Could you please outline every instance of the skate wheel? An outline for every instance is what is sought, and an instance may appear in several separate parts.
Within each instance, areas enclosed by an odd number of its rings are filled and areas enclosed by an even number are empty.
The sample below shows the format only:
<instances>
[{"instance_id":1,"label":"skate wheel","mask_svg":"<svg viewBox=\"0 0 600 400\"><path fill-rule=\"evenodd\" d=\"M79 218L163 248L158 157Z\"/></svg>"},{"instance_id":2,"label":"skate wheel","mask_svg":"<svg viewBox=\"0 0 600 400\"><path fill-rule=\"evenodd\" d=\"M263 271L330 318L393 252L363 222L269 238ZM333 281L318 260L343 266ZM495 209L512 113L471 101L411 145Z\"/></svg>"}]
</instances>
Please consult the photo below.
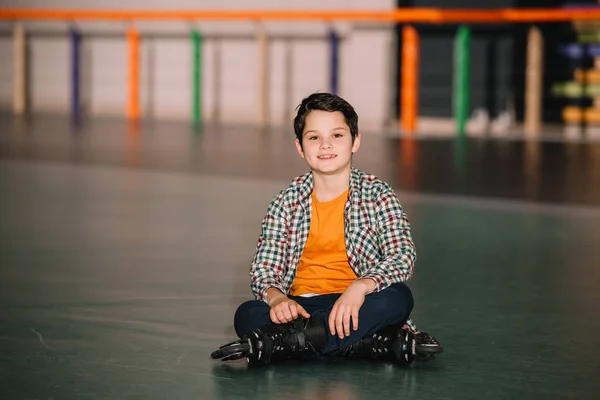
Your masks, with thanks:
<instances>
[{"instance_id":1,"label":"skate wheel","mask_svg":"<svg viewBox=\"0 0 600 400\"><path fill-rule=\"evenodd\" d=\"M218 349L211 353L211 359L220 359L223 361L227 361L234 360L250 356L251 350L250 343L246 340L241 340L229 343L218 348Z\"/></svg>"}]
</instances>

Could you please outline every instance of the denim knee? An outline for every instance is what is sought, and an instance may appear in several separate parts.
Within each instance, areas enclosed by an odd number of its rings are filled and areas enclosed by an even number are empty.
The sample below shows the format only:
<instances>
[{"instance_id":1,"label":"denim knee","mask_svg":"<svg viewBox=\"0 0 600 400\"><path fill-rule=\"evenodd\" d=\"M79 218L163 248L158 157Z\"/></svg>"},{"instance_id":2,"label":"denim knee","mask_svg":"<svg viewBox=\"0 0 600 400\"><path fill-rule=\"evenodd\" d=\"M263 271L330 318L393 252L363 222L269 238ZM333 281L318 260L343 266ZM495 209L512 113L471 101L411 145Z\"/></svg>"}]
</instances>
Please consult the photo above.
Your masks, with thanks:
<instances>
[{"instance_id":1,"label":"denim knee","mask_svg":"<svg viewBox=\"0 0 600 400\"><path fill-rule=\"evenodd\" d=\"M386 315L393 316L394 320L398 319L403 320L407 319L412 311L414 306L414 301L411 290L403 283L397 283L392 285L380 292L374 305L374 312L380 315Z\"/></svg>"},{"instance_id":2,"label":"denim knee","mask_svg":"<svg viewBox=\"0 0 600 400\"><path fill-rule=\"evenodd\" d=\"M239 305L234 316L234 329L240 338L246 336L255 329L269 322L265 320L269 318L269 306L264 302L257 300L249 300Z\"/></svg>"},{"instance_id":3,"label":"denim knee","mask_svg":"<svg viewBox=\"0 0 600 400\"><path fill-rule=\"evenodd\" d=\"M401 282L392 285L388 288L395 294L394 298L396 302L396 305L400 304L405 303L407 308L408 313L412 312L414 305L414 300L412 292L408 286L405 283Z\"/></svg>"}]
</instances>

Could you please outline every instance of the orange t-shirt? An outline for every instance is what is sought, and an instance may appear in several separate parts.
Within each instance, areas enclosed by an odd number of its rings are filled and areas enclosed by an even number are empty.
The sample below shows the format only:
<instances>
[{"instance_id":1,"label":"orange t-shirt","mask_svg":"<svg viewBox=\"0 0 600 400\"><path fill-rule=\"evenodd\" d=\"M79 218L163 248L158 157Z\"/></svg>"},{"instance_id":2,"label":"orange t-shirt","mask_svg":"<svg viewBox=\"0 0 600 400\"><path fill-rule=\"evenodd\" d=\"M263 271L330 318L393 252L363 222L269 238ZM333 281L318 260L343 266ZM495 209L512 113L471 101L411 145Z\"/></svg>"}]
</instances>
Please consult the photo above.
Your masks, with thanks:
<instances>
[{"instance_id":1,"label":"orange t-shirt","mask_svg":"<svg viewBox=\"0 0 600 400\"><path fill-rule=\"evenodd\" d=\"M312 195L312 214L310 230L297 270L295 278L289 293L294 296L309 294L321 294L342 293L358 277L350 266L347 258L344 231L344 210L348 195L348 190L333 201L319 202L313 192Z\"/></svg>"}]
</instances>

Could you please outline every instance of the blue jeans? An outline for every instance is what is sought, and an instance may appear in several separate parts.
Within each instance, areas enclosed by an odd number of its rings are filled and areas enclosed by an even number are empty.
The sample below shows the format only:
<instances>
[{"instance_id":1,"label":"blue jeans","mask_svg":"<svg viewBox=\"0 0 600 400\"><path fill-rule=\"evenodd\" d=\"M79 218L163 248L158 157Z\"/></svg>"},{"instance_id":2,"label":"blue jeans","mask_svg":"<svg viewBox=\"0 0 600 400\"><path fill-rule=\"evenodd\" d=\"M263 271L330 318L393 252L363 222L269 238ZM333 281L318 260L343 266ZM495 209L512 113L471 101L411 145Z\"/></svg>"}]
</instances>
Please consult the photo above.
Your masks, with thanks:
<instances>
[{"instance_id":1,"label":"blue jeans","mask_svg":"<svg viewBox=\"0 0 600 400\"><path fill-rule=\"evenodd\" d=\"M326 354L333 351L344 348L358 341L365 336L374 333L388 325L395 324L402 324L407 321L414 306L413 296L408 286L403 283L396 283L379 292L367 295L364 302L359 311L359 329L354 332L351 321L350 330L350 335L341 339L336 335L329 333L328 317L336 301L342 294L330 294L311 297L287 296L299 304L310 314L311 318L323 319L327 327L328 335L328 341L321 354ZM234 327L238 336L242 338L246 337L255 329L272 323L269 313L270 309L265 302L257 300L251 300L243 303L238 307L234 319Z\"/></svg>"}]
</instances>

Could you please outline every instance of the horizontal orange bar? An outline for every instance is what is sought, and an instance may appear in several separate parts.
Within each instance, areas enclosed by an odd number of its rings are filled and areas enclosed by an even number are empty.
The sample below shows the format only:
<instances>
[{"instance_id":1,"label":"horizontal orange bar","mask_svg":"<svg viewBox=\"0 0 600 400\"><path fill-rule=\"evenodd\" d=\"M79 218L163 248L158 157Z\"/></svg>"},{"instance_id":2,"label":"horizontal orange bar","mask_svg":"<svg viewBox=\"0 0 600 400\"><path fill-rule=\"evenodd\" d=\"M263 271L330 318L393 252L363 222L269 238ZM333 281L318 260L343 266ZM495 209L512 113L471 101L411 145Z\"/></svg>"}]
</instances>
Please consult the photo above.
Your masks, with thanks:
<instances>
[{"instance_id":1,"label":"horizontal orange bar","mask_svg":"<svg viewBox=\"0 0 600 400\"><path fill-rule=\"evenodd\" d=\"M464 23L495 23L508 22L502 19L502 14L497 11L465 10L446 10L442 11L442 18L443 22Z\"/></svg>"},{"instance_id":2,"label":"horizontal orange bar","mask_svg":"<svg viewBox=\"0 0 600 400\"><path fill-rule=\"evenodd\" d=\"M393 21L393 12L389 11L312 11L308 10L294 11L288 10L278 11L268 10L270 11L252 10L248 11L234 10L177 11L155 11L133 10L122 11L118 10L64 10L2 9L0 13L0 19L52 19L56 20L79 19L114 20L192 20L196 19L209 20L326 20L386 20Z\"/></svg>"},{"instance_id":3,"label":"horizontal orange bar","mask_svg":"<svg viewBox=\"0 0 600 400\"><path fill-rule=\"evenodd\" d=\"M578 20L600 20L600 10L592 9L583 11L574 9L501 9L493 10L461 9L455 10L428 8L407 8L384 11L352 10L320 10L316 11L306 10L283 10L279 11L269 10L220 10L188 11L156 10L152 11L142 10L81 10L21 9L0 9L0 19L39 20L194 20L322 20L331 21L340 20L363 21L378 21L416 23L499 23L514 22L518 23L533 22L554 22Z\"/></svg>"},{"instance_id":4,"label":"horizontal orange bar","mask_svg":"<svg viewBox=\"0 0 600 400\"><path fill-rule=\"evenodd\" d=\"M443 23L443 16L441 11L436 9L429 9L409 8L404 9L398 9L388 12L390 15L388 21L392 22L407 23Z\"/></svg>"},{"instance_id":5,"label":"horizontal orange bar","mask_svg":"<svg viewBox=\"0 0 600 400\"><path fill-rule=\"evenodd\" d=\"M506 9L501 11L503 15L503 20L513 22L561 22L577 20L598 20L600 17L600 10L598 9L579 10L575 9Z\"/></svg>"}]
</instances>

